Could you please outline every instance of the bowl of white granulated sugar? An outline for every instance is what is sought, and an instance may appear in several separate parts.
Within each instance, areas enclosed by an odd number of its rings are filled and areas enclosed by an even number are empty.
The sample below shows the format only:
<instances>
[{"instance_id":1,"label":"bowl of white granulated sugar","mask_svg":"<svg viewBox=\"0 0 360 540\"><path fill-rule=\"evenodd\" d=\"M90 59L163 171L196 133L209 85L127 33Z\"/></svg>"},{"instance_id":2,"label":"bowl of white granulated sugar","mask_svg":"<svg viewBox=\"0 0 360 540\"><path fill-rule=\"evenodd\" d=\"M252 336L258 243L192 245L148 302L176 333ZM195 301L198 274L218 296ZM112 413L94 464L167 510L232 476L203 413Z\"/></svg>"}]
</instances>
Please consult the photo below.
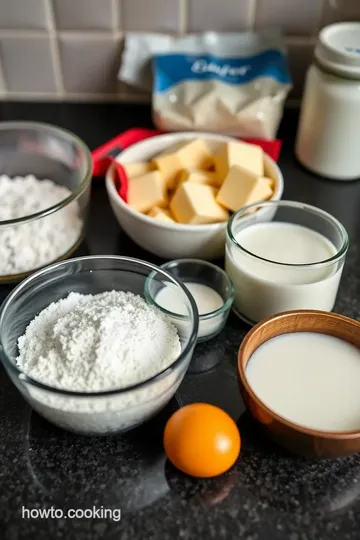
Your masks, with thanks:
<instances>
[{"instance_id":1,"label":"bowl of white granulated sugar","mask_svg":"<svg viewBox=\"0 0 360 540\"><path fill-rule=\"evenodd\" d=\"M0 126L0 283L19 281L34 271L58 260L65 259L72 255L79 246L84 236L88 205L90 198L92 163L90 151L80 139L71 133L50 125L24 122L2 122Z\"/></svg>"},{"instance_id":2,"label":"bowl of white granulated sugar","mask_svg":"<svg viewBox=\"0 0 360 540\"><path fill-rule=\"evenodd\" d=\"M0 356L7 373L23 396L37 412L51 422L66 430L84 434L111 434L132 428L142 423L155 414L173 397L183 378L190 362L196 342L198 329L198 311L194 300L184 285L168 272L146 262L131 258L112 256L95 256L78 258L56 263L33 274L17 286L4 302L0 318ZM151 274L152 283L157 280L160 288L167 287L174 289L186 315L179 332L165 313L147 302L144 294L145 284Z\"/></svg>"}]
</instances>

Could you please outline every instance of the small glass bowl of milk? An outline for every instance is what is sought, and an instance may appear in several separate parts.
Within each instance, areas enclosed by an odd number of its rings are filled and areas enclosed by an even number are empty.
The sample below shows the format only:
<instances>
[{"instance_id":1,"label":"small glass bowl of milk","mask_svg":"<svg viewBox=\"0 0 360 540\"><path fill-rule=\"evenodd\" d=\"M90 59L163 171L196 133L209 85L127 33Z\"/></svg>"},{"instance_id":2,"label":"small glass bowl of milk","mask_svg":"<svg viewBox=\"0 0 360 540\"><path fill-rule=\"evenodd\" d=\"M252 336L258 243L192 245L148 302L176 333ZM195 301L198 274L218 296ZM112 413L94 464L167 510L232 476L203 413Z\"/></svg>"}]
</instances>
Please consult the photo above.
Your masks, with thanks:
<instances>
[{"instance_id":1,"label":"small glass bowl of milk","mask_svg":"<svg viewBox=\"0 0 360 540\"><path fill-rule=\"evenodd\" d=\"M271 201L247 206L235 213L229 221L227 229L225 268L234 285L235 291L234 311L243 320L252 326L263 319L278 313L298 309L314 309L328 311L333 309L349 244L346 230L336 218L321 209L300 202L284 201Z\"/></svg>"},{"instance_id":2,"label":"small glass bowl of milk","mask_svg":"<svg viewBox=\"0 0 360 540\"><path fill-rule=\"evenodd\" d=\"M178 278L187 288L192 295L198 308L199 322L198 343L206 341L216 336L224 327L234 300L234 288L232 282L224 271L217 266L208 262L196 259L178 259L164 264L160 267ZM150 276L145 287L145 295L148 301L160 309L169 316L181 336L182 328L186 323L187 315L182 302L179 298L177 292L171 283L152 281Z\"/></svg>"}]
</instances>

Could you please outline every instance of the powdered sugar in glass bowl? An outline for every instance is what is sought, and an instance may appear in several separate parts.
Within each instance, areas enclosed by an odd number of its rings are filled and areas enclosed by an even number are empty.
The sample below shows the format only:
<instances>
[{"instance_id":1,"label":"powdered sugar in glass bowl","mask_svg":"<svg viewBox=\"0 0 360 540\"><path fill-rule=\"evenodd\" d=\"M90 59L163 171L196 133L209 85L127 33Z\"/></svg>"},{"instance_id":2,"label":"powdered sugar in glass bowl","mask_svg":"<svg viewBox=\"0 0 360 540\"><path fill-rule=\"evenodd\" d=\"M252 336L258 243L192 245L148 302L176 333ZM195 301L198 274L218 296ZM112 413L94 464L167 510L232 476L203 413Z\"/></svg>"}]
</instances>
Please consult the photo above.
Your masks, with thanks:
<instances>
[{"instance_id":1,"label":"powdered sugar in glass bowl","mask_svg":"<svg viewBox=\"0 0 360 540\"><path fill-rule=\"evenodd\" d=\"M37 412L53 423L66 430L86 434L110 434L133 428L158 412L173 397L185 374L191 359L196 342L198 329L198 315L196 305L191 295L179 281L166 271L146 262L125 257L109 256L96 256L77 258L54 264L32 275L17 286L4 302L0 318L0 356L5 368L13 382L24 397ZM84 391L75 391L62 388L62 383L50 385L31 377L15 362L19 355L18 338L23 335L30 322L51 303L67 297L71 291L83 295L94 295L111 291L120 291L129 292L144 298L145 283L150 274L162 284L176 288L188 313L187 327L183 328L180 337L180 353L173 357L171 362L144 377L139 369L139 376L130 378L127 373L128 385L117 382L115 388L113 383L110 390ZM109 361L103 354L104 362ZM155 309L149 305L149 309Z\"/></svg>"},{"instance_id":2,"label":"powdered sugar in glass bowl","mask_svg":"<svg viewBox=\"0 0 360 540\"><path fill-rule=\"evenodd\" d=\"M79 246L84 236L90 192L92 164L89 150L83 142L71 133L56 127L44 124L23 122L0 122L0 283L21 280L32 272L57 260L69 257Z\"/></svg>"}]
</instances>

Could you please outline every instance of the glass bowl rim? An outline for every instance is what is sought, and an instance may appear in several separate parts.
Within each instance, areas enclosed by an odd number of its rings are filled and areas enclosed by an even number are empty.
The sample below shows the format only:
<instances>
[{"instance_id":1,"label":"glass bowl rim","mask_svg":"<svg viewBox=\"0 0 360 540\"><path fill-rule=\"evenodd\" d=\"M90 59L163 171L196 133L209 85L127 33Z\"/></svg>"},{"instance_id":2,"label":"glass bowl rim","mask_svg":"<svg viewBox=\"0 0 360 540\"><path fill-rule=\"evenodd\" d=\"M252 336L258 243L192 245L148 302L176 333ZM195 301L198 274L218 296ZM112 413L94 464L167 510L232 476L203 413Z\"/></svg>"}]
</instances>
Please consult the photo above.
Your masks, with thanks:
<instances>
[{"instance_id":1,"label":"glass bowl rim","mask_svg":"<svg viewBox=\"0 0 360 540\"><path fill-rule=\"evenodd\" d=\"M196 264L209 267L220 274L227 280L229 288L229 296L221 307L211 312L200 315L198 314L199 321L203 321L211 319L227 312L231 307L234 301L235 295L235 290L232 281L223 269L216 265L202 259L187 258L175 259L160 266L161 269L167 270L174 266L178 266L184 263ZM149 301L164 313L167 315L180 320L184 320L188 317L168 310L162 307L156 303L155 298L153 298L149 291L149 282L153 279L151 275L149 275L145 284L145 294Z\"/></svg>"},{"instance_id":2,"label":"glass bowl rim","mask_svg":"<svg viewBox=\"0 0 360 540\"><path fill-rule=\"evenodd\" d=\"M131 257L111 255L95 255L75 258L55 263L44 268L32 274L15 287L13 291L6 297L0 309L0 358L6 370L10 369L21 382L27 383L42 390L65 396L71 396L75 398L98 397L114 396L147 387L154 383L166 378L174 369L180 365L186 356L196 344L198 329L197 307L192 296L187 290L182 283L169 273L153 264L143 260ZM2 344L2 327L4 323L4 315L14 298L23 288L36 279L45 275L49 272L58 268L91 260L103 260L105 259L138 264L154 272L159 272L169 279L184 292L191 306L194 316L192 332L185 347L173 362L167 367L146 380L121 388L97 392L82 392L63 389L50 386L30 377L13 363L5 353Z\"/></svg>"},{"instance_id":3,"label":"glass bowl rim","mask_svg":"<svg viewBox=\"0 0 360 540\"><path fill-rule=\"evenodd\" d=\"M339 220L329 213L315 206L302 202L286 200L280 200L278 201L270 201L254 203L243 207L232 215L227 225L226 234L232 245L249 256L261 261L269 263L277 266L297 268L310 268L322 266L327 266L336 262L344 257L349 247L349 240L347 232L345 228ZM342 239L342 247L338 249L336 254L324 260L311 263L285 263L271 260L253 253L239 244L235 238L232 231L232 225L236 218L250 209L259 207L266 208L278 207L276 206L292 208L303 210L319 215L337 228L341 235ZM258 223L266 223L266 221L261 221Z\"/></svg>"},{"instance_id":4,"label":"glass bowl rim","mask_svg":"<svg viewBox=\"0 0 360 540\"><path fill-rule=\"evenodd\" d=\"M46 123L38 122L6 121L0 123L0 132L7 129L12 130L25 129L43 131L47 130L60 137L68 136L84 153L86 169L83 178L76 188L72 190L69 196L55 204L41 211L14 219L0 221L0 228L13 225L17 225L33 221L51 214L59 210L78 198L85 190L91 182L92 174L92 157L89 149L82 139L72 132L66 129Z\"/></svg>"}]
</instances>

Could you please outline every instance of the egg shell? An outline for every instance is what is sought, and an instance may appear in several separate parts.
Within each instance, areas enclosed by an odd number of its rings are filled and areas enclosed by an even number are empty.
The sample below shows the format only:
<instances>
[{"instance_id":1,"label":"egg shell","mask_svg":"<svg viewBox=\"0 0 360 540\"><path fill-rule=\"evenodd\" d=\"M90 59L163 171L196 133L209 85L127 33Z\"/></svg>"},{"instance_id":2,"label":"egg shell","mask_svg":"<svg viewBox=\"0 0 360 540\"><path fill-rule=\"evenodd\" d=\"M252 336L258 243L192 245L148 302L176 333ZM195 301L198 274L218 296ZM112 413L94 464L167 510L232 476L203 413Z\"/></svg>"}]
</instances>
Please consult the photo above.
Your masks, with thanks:
<instances>
[{"instance_id":1,"label":"egg shell","mask_svg":"<svg viewBox=\"0 0 360 540\"><path fill-rule=\"evenodd\" d=\"M204 403L195 403L181 408L172 415L165 426L164 435L164 448L170 462L178 469L191 476L205 478L214 477L222 474L232 467L240 454L241 441L239 431L233 419L223 410L215 406Z\"/></svg>"}]
</instances>

